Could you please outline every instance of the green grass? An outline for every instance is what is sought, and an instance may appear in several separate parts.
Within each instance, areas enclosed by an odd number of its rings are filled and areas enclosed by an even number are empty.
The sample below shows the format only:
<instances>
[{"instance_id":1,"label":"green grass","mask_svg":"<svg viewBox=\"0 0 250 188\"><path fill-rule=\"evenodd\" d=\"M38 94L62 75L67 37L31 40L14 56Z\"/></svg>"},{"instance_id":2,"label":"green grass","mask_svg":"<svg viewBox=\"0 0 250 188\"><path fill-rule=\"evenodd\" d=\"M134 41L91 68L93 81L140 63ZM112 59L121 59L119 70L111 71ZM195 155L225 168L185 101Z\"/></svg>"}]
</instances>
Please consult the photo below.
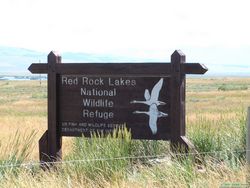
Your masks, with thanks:
<instances>
[{"instance_id":1,"label":"green grass","mask_svg":"<svg viewBox=\"0 0 250 188\"><path fill-rule=\"evenodd\" d=\"M72 161L76 161L83 160L83 162L74 164L69 168L74 168L74 172L78 174L85 174L85 176L95 181L99 179L100 177L108 181L111 181L119 176L124 178L128 176L129 172L133 169L133 165L148 164L151 158L147 158L147 156L156 156L165 152L166 142L164 146L163 142L151 141L138 141L131 140L131 134L125 129L119 129L121 130L114 131L114 133L104 138L100 135L93 135L91 139L89 138L76 138L74 142L73 149L72 153L66 157L66 160Z\"/></svg>"},{"instance_id":2,"label":"green grass","mask_svg":"<svg viewBox=\"0 0 250 188\"><path fill-rule=\"evenodd\" d=\"M231 84L223 84L217 88L219 89L217 90L225 91L240 90L248 90L248 86L246 85Z\"/></svg>"},{"instance_id":3,"label":"green grass","mask_svg":"<svg viewBox=\"0 0 250 188\"><path fill-rule=\"evenodd\" d=\"M189 82L187 85L187 91L189 92L193 91L198 92L206 92L225 89L226 91L233 90L247 90L250 86L249 79L247 78L233 78L227 77L229 78L199 78L189 79L187 80L192 80L191 85Z\"/></svg>"},{"instance_id":4,"label":"green grass","mask_svg":"<svg viewBox=\"0 0 250 188\"><path fill-rule=\"evenodd\" d=\"M19 168L21 164L25 163L27 161L25 161L28 157L31 151L34 144L34 141L35 131L32 131L30 134L26 135L22 135L17 131L9 141L8 139L8 144L4 146L0 143L0 151L1 149L0 156L0 182L5 176L5 174L13 174L18 175L21 169Z\"/></svg>"}]
</instances>

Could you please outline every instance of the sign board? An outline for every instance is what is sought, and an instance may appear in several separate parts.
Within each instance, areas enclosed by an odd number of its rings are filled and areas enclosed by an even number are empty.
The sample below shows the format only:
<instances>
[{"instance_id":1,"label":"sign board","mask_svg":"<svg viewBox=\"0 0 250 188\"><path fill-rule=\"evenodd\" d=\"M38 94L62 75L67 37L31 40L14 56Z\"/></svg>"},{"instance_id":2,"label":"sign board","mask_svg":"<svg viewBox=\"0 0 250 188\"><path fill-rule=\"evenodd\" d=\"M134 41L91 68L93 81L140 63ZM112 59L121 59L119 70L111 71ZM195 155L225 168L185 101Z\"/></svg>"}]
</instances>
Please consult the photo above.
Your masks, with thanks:
<instances>
[{"instance_id":1,"label":"sign board","mask_svg":"<svg viewBox=\"0 0 250 188\"><path fill-rule=\"evenodd\" d=\"M168 139L170 132L169 126L170 126L169 114L170 106L170 92L169 94L170 81L169 77L147 77L103 76L67 75L61 75L59 78L59 115L58 122L62 132L62 136L90 136L91 132L111 133L116 128L120 128L124 125L132 134L132 138L141 139Z\"/></svg>"},{"instance_id":2,"label":"sign board","mask_svg":"<svg viewBox=\"0 0 250 188\"><path fill-rule=\"evenodd\" d=\"M131 133L132 139L171 140L171 146L183 145L187 149L191 147L191 144L185 136L185 74L203 74L207 71L206 67L198 63L185 63L185 55L180 51L175 51L171 57L171 63L61 63L61 57L52 51L48 56L48 64L32 64L28 69L33 73L48 73L48 129L39 141L40 155L40 160L49 162L57 160L61 158L61 140L62 136L85 136L90 137L92 132L110 133L117 128L126 127Z\"/></svg>"}]
</instances>

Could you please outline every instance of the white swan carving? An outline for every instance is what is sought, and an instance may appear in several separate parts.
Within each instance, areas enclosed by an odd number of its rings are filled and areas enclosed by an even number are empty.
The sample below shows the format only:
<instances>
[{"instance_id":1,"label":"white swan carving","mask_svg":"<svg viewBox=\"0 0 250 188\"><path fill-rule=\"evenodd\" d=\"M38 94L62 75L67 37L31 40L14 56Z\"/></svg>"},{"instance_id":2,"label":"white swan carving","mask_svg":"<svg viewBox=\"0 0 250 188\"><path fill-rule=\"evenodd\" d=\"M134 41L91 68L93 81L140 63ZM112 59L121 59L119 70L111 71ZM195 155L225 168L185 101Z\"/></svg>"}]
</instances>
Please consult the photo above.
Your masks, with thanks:
<instances>
[{"instance_id":1,"label":"white swan carving","mask_svg":"<svg viewBox=\"0 0 250 188\"><path fill-rule=\"evenodd\" d=\"M167 103L158 100L160 91L162 87L163 83L163 78L161 78L155 85L152 90L151 92L151 96L148 89L145 89L144 95L145 101L142 101L134 100L129 103L141 103L151 106L152 104L156 104L157 106L160 105L164 105Z\"/></svg>"},{"instance_id":2,"label":"white swan carving","mask_svg":"<svg viewBox=\"0 0 250 188\"><path fill-rule=\"evenodd\" d=\"M153 135L155 135L157 132L157 122L158 118L162 117L166 117L169 115L158 110L157 106L156 104L152 104L151 106L150 104L149 111L134 111L133 113L137 114L141 114L141 113L145 114L149 116L149 126L151 130Z\"/></svg>"}]
</instances>

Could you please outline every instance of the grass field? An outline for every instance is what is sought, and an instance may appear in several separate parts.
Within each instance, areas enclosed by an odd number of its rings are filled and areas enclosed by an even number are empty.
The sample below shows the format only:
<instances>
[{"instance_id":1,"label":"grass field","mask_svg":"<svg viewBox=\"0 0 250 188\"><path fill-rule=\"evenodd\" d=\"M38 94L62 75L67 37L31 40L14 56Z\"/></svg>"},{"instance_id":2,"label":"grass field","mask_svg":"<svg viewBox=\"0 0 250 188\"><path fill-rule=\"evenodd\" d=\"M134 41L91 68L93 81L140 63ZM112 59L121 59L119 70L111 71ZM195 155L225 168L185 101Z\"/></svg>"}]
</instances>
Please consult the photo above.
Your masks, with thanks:
<instances>
[{"instance_id":1,"label":"grass field","mask_svg":"<svg viewBox=\"0 0 250 188\"><path fill-rule=\"evenodd\" d=\"M72 162L59 165L57 171L42 171L37 164L38 160L38 141L47 127L47 89L45 80L40 86L39 81L0 81L0 125L1 129L0 140L0 187L217 187L231 183L235 185L242 185L246 183L247 169L245 163L246 110L250 103L250 78L188 78L187 83L186 109L187 135L195 145L199 155L191 154L181 160L170 153L168 143L161 141L135 141L130 139L129 133L125 132L125 139L115 139L111 136L105 139L94 138L91 140L83 138L63 138L63 160ZM26 164L21 166L18 164Z\"/></svg>"}]
</instances>

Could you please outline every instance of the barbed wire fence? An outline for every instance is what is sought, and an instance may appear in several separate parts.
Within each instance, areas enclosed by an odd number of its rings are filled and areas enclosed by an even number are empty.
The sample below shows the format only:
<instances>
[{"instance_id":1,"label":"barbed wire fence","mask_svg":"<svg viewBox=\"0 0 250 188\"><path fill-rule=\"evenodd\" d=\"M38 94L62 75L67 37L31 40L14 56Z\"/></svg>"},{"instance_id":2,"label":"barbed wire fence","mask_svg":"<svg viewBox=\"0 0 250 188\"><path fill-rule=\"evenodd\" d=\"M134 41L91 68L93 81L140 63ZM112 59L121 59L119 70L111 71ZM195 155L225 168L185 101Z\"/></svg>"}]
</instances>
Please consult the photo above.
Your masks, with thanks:
<instances>
[{"instance_id":1,"label":"barbed wire fence","mask_svg":"<svg viewBox=\"0 0 250 188\"><path fill-rule=\"evenodd\" d=\"M11 168L13 167L18 168L23 167L38 166L43 165L62 164L69 164L82 163L86 163L100 161L106 161L119 160L146 159L162 159L167 157L171 157L186 156L184 157L193 156L197 156L213 154L230 153L243 153L250 152L250 150L232 150L234 151L228 150L223 150L219 151L202 152L184 153L171 153L167 155L156 155L136 156L121 156L110 158L99 158L75 160L70 160L51 162L34 162L32 161L24 163L16 164L17 163L12 164L0 165L0 168ZM167 160L163 161L160 162L167 162Z\"/></svg>"}]
</instances>

